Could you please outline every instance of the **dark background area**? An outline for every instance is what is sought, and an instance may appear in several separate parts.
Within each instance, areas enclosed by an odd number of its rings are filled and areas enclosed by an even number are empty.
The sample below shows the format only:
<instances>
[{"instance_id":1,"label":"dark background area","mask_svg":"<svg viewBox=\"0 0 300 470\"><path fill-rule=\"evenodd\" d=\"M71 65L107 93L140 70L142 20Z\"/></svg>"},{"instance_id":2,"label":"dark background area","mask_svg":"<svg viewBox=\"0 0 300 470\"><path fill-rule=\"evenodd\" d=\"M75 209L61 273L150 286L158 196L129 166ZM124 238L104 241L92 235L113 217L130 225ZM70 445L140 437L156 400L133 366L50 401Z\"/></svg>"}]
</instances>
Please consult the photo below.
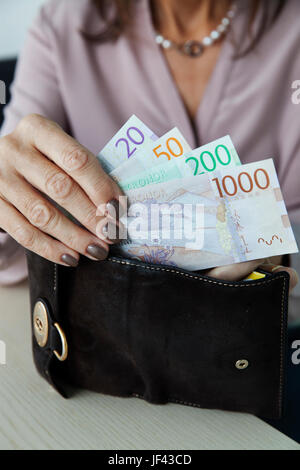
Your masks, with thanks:
<instances>
[{"instance_id":1,"label":"dark background area","mask_svg":"<svg viewBox=\"0 0 300 470\"><path fill-rule=\"evenodd\" d=\"M9 60L0 61L0 80L4 81L6 85L6 104L8 103L11 97L10 92L10 86L13 80L16 63L16 59L7 59ZM3 122L3 113L5 105L0 105L0 128Z\"/></svg>"}]
</instances>

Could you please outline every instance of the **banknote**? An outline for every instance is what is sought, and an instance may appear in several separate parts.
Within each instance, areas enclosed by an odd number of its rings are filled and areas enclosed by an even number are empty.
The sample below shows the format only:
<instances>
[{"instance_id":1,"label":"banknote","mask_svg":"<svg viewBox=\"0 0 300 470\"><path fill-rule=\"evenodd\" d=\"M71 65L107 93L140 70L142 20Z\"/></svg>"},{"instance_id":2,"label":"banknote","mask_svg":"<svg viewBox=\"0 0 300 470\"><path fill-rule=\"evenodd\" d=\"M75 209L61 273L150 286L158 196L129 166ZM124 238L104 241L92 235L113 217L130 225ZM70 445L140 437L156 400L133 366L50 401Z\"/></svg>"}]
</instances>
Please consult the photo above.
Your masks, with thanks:
<instances>
[{"instance_id":1,"label":"banknote","mask_svg":"<svg viewBox=\"0 0 300 470\"><path fill-rule=\"evenodd\" d=\"M170 165L169 170L171 172L171 166L184 159L185 154L191 152L191 148L181 133L177 128L174 128L168 132L154 142L145 143L136 153L132 158L110 172L110 176L118 183L125 182L133 179L145 172L146 173L154 169L163 165L168 168L166 165ZM182 171L184 171L186 175L192 174L191 170L187 165L186 170L184 167Z\"/></svg>"},{"instance_id":2,"label":"banknote","mask_svg":"<svg viewBox=\"0 0 300 470\"><path fill-rule=\"evenodd\" d=\"M198 270L284 254L298 252L272 159L269 159L241 166L222 168L217 171L156 184L149 185L143 188L128 191L129 205L129 216L122 220L128 231L128 238L122 242L119 248L123 255L147 262L176 266L190 270Z\"/></svg>"},{"instance_id":3,"label":"banknote","mask_svg":"<svg viewBox=\"0 0 300 470\"><path fill-rule=\"evenodd\" d=\"M228 135L195 149L185 156L185 163L190 166L194 175L203 174L207 172L212 172L218 169L218 168L236 166L241 165L241 162L230 136Z\"/></svg>"},{"instance_id":4,"label":"banknote","mask_svg":"<svg viewBox=\"0 0 300 470\"><path fill-rule=\"evenodd\" d=\"M169 162L147 168L147 163L144 158L134 159L126 163L111 173L111 175L125 192L132 189L137 189L145 186L149 184L166 182L176 178L180 178L214 171L221 166L227 167L241 165L240 160L230 136L226 136L198 148L188 153L184 158L173 159L170 165Z\"/></svg>"},{"instance_id":5,"label":"banknote","mask_svg":"<svg viewBox=\"0 0 300 470\"><path fill-rule=\"evenodd\" d=\"M217 211L216 200L208 178L190 176L186 178L173 180L166 183L149 185L144 188L127 192L129 206L128 215L120 220L127 229L127 238L120 243L118 249L123 256L139 259L146 262L163 264L182 267L189 269L200 269L195 264L194 253L199 254L203 248L203 241L205 225L209 224L213 236L215 236L213 229L215 225L215 215ZM211 253L218 240L214 241L210 238L211 248ZM229 257L225 256L222 263L227 264ZM199 178L203 179L199 186Z\"/></svg>"},{"instance_id":6,"label":"banknote","mask_svg":"<svg viewBox=\"0 0 300 470\"><path fill-rule=\"evenodd\" d=\"M299 252L290 222L278 179L273 159L268 159L237 167L233 167L229 170L222 168L209 176L215 195L219 203L219 213L217 228L224 247L229 245L229 241L238 251L238 258L243 261ZM228 228L230 228L230 236ZM235 238L235 242L231 241Z\"/></svg>"},{"instance_id":7,"label":"banknote","mask_svg":"<svg viewBox=\"0 0 300 470\"><path fill-rule=\"evenodd\" d=\"M120 165L134 156L140 147L150 144L156 140L157 136L137 117L133 114L129 119L107 144L98 155L98 157L104 170L109 173Z\"/></svg>"},{"instance_id":8,"label":"banknote","mask_svg":"<svg viewBox=\"0 0 300 470\"><path fill-rule=\"evenodd\" d=\"M121 178L118 181L113 175L113 179L115 179L120 187L125 193L130 190L144 187L150 184L165 183L172 180L189 176L193 175L191 168L187 166L184 162L172 162L172 164L168 163L163 163L158 165L154 165L152 168L144 169L139 173L125 179Z\"/></svg>"}]
</instances>

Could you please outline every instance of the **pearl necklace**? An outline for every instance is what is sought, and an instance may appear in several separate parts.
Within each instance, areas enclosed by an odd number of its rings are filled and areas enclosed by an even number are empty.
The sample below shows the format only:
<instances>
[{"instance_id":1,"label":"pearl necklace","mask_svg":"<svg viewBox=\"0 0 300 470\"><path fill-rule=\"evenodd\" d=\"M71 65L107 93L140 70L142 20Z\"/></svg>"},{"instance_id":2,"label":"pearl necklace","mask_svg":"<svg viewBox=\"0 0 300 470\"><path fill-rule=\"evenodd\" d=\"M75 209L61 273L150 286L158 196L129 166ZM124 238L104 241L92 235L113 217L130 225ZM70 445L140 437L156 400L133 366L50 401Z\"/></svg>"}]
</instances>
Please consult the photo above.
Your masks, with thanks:
<instances>
[{"instance_id":1,"label":"pearl necklace","mask_svg":"<svg viewBox=\"0 0 300 470\"><path fill-rule=\"evenodd\" d=\"M162 35L160 33L156 33L155 40L158 45L165 49L174 49L187 56L194 58L201 56L206 48L212 45L227 33L236 12L236 5L233 5L222 20L220 24L207 36L202 39L202 41L191 40L187 41L182 44L177 44L171 40L167 39Z\"/></svg>"}]
</instances>

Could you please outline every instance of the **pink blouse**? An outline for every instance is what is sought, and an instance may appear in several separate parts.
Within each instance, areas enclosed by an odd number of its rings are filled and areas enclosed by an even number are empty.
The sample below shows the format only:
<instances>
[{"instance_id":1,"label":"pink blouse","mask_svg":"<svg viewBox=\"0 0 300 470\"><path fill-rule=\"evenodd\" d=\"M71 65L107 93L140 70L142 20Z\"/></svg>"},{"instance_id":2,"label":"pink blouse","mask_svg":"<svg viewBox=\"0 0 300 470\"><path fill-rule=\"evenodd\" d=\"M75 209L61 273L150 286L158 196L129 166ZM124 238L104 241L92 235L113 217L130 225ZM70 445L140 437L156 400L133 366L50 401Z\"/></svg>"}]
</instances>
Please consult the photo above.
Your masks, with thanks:
<instances>
[{"instance_id":1,"label":"pink blouse","mask_svg":"<svg viewBox=\"0 0 300 470\"><path fill-rule=\"evenodd\" d=\"M274 158L291 221L300 223L300 105L294 104L292 98L294 81L300 80L300 0L288 0L279 20L267 31L256 49L241 59L233 60L234 46L229 35L225 40L217 63L198 110L193 127L159 46L155 43L148 0L139 0L136 7L132 33L122 37L117 41L102 44L87 42L78 31L83 28L92 32L98 32L104 27L89 0L51 0L43 6L30 30L18 63L16 75L12 90L12 101L6 108L4 124L1 131L2 136L11 132L22 117L30 113L39 113L58 122L70 134L96 154L131 115L135 114L147 124L159 136L176 125L186 137L191 146L203 144L227 134L231 135L243 163L270 157ZM7 235L0 233L0 284L7 284L19 281L27 276L23 249ZM232 33L237 43L245 36L248 4L248 0L239 0L238 14L233 22Z\"/></svg>"}]
</instances>

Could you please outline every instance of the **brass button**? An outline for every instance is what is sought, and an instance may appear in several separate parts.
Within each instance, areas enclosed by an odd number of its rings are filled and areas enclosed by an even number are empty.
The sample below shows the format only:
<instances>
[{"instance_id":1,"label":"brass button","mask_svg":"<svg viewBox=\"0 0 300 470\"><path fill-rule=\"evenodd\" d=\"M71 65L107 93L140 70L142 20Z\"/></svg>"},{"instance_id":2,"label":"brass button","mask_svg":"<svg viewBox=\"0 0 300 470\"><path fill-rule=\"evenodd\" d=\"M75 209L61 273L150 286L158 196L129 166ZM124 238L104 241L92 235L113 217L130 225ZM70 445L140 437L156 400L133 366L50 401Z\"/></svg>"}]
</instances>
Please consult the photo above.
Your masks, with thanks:
<instances>
[{"instance_id":1,"label":"brass button","mask_svg":"<svg viewBox=\"0 0 300 470\"><path fill-rule=\"evenodd\" d=\"M49 328L47 312L45 305L42 301L38 301L35 305L33 315L33 328L35 337L37 342L40 347L44 347L47 344Z\"/></svg>"},{"instance_id":2,"label":"brass button","mask_svg":"<svg viewBox=\"0 0 300 470\"><path fill-rule=\"evenodd\" d=\"M248 360L244 359L240 359L242 360L238 360L235 364L235 367L240 370L242 370L246 369L249 365L249 364Z\"/></svg>"}]
</instances>

